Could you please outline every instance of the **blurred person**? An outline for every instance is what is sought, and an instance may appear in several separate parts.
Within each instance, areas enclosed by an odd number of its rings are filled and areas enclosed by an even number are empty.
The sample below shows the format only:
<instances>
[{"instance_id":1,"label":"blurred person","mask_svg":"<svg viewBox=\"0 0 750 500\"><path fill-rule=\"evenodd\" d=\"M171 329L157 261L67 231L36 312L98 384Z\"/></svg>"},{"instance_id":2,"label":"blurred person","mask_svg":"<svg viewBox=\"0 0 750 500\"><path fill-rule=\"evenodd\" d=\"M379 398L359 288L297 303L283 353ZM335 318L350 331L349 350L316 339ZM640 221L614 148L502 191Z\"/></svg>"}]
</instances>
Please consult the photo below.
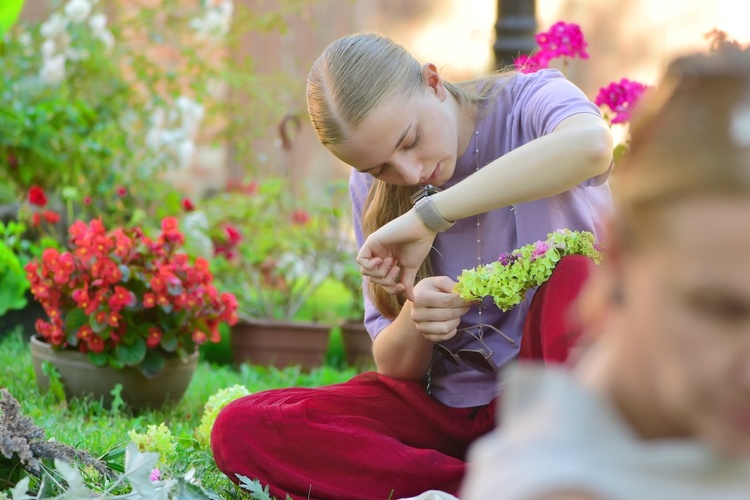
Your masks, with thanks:
<instances>
[{"instance_id":1,"label":"blurred person","mask_svg":"<svg viewBox=\"0 0 750 500\"><path fill-rule=\"evenodd\" d=\"M559 228L599 232L611 205L608 178L612 154L611 132L596 106L557 70L545 70L532 74L508 72L473 81L454 84L442 78L433 63L421 64L401 46L378 34L361 33L334 41L313 65L307 80L308 111L319 139L337 158L352 166L350 186L358 245L385 224L407 237L418 236L423 255L397 260L372 256L361 264L368 277L365 324L372 338L377 372L366 372L345 383L319 388L292 388L269 391L239 399L222 410L214 425L211 444L218 467L234 481L238 473L270 485L271 494L296 498L384 499L415 495L433 488L456 494L464 474L467 447L494 427L497 369L518 356L530 294L527 300L505 314L488 299L484 304L466 303L451 291L461 270L496 260L500 254L545 238ZM411 287L419 267L420 283Z\"/></svg>"},{"instance_id":2,"label":"blurred person","mask_svg":"<svg viewBox=\"0 0 750 500\"><path fill-rule=\"evenodd\" d=\"M750 497L750 224L750 55L729 44L710 54L696 54L675 60L652 96L641 104L633 124L631 148L613 186L616 211L607 237L605 265L586 286L581 299L580 315L591 342L573 368L545 367L520 362L504 373L506 386L499 418L503 425L481 439L470 449L468 474L460 496L464 500L635 499L738 500Z\"/></svg>"}]
</instances>

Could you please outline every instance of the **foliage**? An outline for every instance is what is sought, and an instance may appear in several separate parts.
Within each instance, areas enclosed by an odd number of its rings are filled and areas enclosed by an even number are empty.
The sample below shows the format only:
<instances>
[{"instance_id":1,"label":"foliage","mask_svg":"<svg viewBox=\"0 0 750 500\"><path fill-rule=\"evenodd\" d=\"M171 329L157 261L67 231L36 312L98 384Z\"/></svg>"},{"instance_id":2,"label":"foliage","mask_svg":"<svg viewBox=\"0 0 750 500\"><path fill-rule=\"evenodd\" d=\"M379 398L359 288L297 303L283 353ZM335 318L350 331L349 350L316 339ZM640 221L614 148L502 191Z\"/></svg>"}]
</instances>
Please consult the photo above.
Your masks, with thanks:
<instances>
[{"instance_id":1,"label":"foliage","mask_svg":"<svg viewBox=\"0 0 750 500\"><path fill-rule=\"evenodd\" d=\"M133 429L128 432L128 436L130 440L138 449L141 453L151 452L155 452L159 454L159 459L156 464L157 466L167 464L175 458L177 444L176 440L167 426L163 422L158 425L148 425L146 433L140 433Z\"/></svg>"},{"instance_id":2,"label":"foliage","mask_svg":"<svg viewBox=\"0 0 750 500\"><path fill-rule=\"evenodd\" d=\"M176 479L182 483L187 483L185 476L194 480L199 477L203 489L224 499L243 500L261 498L235 485L217 469L209 450L195 442L196 429L200 424L205 403L215 394L225 388L240 384L253 392L282 387L312 387L342 382L357 374L355 369L335 370L327 366L305 373L296 368L278 369L259 366L242 365L239 370L199 363L195 376L184 398L169 410L161 409L139 412L136 416L126 411L116 411L103 407L99 401L87 399L75 399L67 405L59 405L51 394L39 392L36 388L29 349L22 339L21 332L17 331L0 342L0 387L7 387L13 394L22 394L24 412L59 443L67 444L101 458L111 469L121 472L127 468L123 460L130 430L146 433L149 425L164 422L177 442L175 458L166 466L159 469L162 480ZM114 482L101 475L93 473L85 467L81 472L85 484L93 492L100 495ZM0 491L16 484L25 473L21 471L16 477L0 476ZM124 494L132 489L125 478L109 494ZM29 488L41 492L40 481L32 476ZM150 469L145 474L146 478L154 469Z\"/></svg>"},{"instance_id":3,"label":"foliage","mask_svg":"<svg viewBox=\"0 0 750 500\"><path fill-rule=\"evenodd\" d=\"M219 411L232 401L250 394L250 392L242 385L236 384L232 386L221 390L209 398L205 405L200 425L195 431L195 438L201 446L208 448L210 441L210 433Z\"/></svg>"},{"instance_id":4,"label":"foliage","mask_svg":"<svg viewBox=\"0 0 750 500\"><path fill-rule=\"evenodd\" d=\"M0 456L0 464L5 465L1 469L13 470L12 464L16 461L25 470L38 477L42 474L43 467L42 460L57 459L63 459L69 462L76 460L92 467L100 473L110 477L114 475L98 460L86 452L61 443L46 440L44 430L34 424L33 420L21 414L19 402L13 397L7 389L0 389L0 454L6 459L4 464ZM7 467L9 461L11 466Z\"/></svg>"},{"instance_id":5,"label":"foliage","mask_svg":"<svg viewBox=\"0 0 750 500\"><path fill-rule=\"evenodd\" d=\"M0 239L0 317L9 310L20 309L26 305L27 301L25 294L29 287L29 283L26 279L23 269L18 258L8 245L7 245Z\"/></svg>"},{"instance_id":6,"label":"foliage","mask_svg":"<svg viewBox=\"0 0 750 500\"><path fill-rule=\"evenodd\" d=\"M0 43L0 187L12 186L11 194L21 206L19 218L45 235L57 224L48 222L55 218L63 227L55 236L64 244L65 224L101 217L107 226L133 227L179 213L179 196L164 175L190 165L198 143L215 144L230 141L237 146L233 149L237 163L249 165L250 154L243 145L248 134L264 129L261 117L269 109L280 115L277 92L284 85L273 75L258 75L251 58L233 58L231 49L240 43L239 36L249 32L284 31L284 16L306 6L310 0L285 0L260 13L244 8L235 9L232 0L217 0L185 3L180 0L162 0L157 10L129 0L52 0L50 17L43 22L17 24ZM29 202L33 187L45 191L50 202L42 208ZM229 96L239 93L253 104L240 108L233 106ZM112 26L107 14L118 19Z\"/></svg>"},{"instance_id":7,"label":"foliage","mask_svg":"<svg viewBox=\"0 0 750 500\"><path fill-rule=\"evenodd\" d=\"M577 254L592 258L597 264L602 261L594 235L590 232L562 229L549 234L546 241L539 241L526 245L507 254L502 254L497 261L466 270L459 276L454 290L464 300L480 300L486 296L493 296L496 305L502 310L506 311L521 303L529 290L540 285L548 280L558 261L564 256Z\"/></svg>"},{"instance_id":8,"label":"foliage","mask_svg":"<svg viewBox=\"0 0 750 500\"><path fill-rule=\"evenodd\" d=\"M223 321L231 324L236 321L237 299L230 293L219 293L213 283L207 260L198 257L192 265L187 254L180 252L184 239L175 218L167 217L162 220L162 231L156 239L151 239L139 228L116 228L108 233L100 220L94 219L89 225L77 220L69 229L71 251L60 252L56 249L46 249L40 259L31 262L25 267L33 295L43 306L50 321L37 320L36 329L53 348L78 350L87 354L94 365L108 364L114 367L136 366L149 377L163 370L165 358L177 356L185 359L205 341L219 342L218 326Z\"/></svg>"},{"instance_id":9,"label":"foliage","mask_svg":"<svg viewBox=\"0 0 750 500\"><path fill-rule=\"evenodd\" d=\"M296 319L300 310L328 279L343 280L349 263L354 261L356 253L348 231L350 220L346 184L339 182L328 185L323 196L313 200L293 191L286 178L274 177L230 189L202 202L197 208L207 219L207 234L211 241L215 257L212 261L212 269L218 283L238 297L240 315L249 318ZM314 313L318 319L334 320L323 316L329 311L322 310Z\"/></svg>"}]
</instances>

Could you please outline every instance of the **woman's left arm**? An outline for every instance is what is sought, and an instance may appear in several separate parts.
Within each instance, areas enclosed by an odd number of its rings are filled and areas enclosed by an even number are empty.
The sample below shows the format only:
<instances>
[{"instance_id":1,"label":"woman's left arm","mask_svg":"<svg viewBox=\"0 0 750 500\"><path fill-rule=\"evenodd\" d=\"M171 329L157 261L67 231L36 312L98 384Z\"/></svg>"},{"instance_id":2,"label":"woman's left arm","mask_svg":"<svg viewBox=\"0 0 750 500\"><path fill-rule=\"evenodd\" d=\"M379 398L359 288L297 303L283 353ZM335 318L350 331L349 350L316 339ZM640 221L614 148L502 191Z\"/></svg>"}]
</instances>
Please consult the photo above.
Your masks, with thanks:
<instances>
[{"instance_id":1,"label":"woman's left arm","mask_svg":"<svg viewBox=\"0 0 750 500\"><path fill-rule=\"evenodd\" d=\"M577 113L562 120L553 131L503 155L469 177L449 188L432 196L431 200L438 213L446 220L456 220L507 206L557 195L587 180L605 173L611 164L613 143L609 125L599 116L592 113ZM413 285L418 267L429 252L436 233L428 228L413 209L382 227L367 238L357 257L363 273L382 286L390 293L404 293L407 298L413 300ZM394 283L383 271L381 264L385 258L391 258L400 270L399 280Z\"/></svg>"}]
</instances>

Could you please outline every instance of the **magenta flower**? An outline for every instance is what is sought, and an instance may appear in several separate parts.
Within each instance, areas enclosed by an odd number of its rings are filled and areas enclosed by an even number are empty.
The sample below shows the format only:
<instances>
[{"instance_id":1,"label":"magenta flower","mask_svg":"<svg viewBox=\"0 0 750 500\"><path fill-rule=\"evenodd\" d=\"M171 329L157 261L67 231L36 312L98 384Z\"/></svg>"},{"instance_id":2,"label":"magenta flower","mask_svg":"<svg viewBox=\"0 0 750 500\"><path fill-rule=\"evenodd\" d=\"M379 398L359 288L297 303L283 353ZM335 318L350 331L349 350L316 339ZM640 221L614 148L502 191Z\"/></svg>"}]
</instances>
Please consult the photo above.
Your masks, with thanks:
<instances>
[{"instance_id":1,"label":"magenta flower","mask_svg":"<svg viewBox=\"0 0 750 500\"><path fill-rule=\"evenodd\" d=\"M550 59L558 57L578 57L586 60L589 56L585 49L588 45L584 38L583 34L579 25L574 23L566 23L562 21L558 21L546 32L541 32L537 34L535 38L543 53L547 54Z\"/></svg>"},{"instance_id":2,"label":"magenta flower","mask_svg":"<svg viewBox=\"0 0 750 500\"><path fill-rule=\"evenodd\" d=\"M160 480L160 471L158 468L154 468L150 473L149 475L149 479L151 482L155 482Z\"/></svg>"},{"instance_id":3,"label":"magenta flower","mask_svg":"<svg viewBox=\"0 0 750 500\"><path fill-rule=\"evenodd\" d=\"M544 256L550 248L550 244L545 241L537 241L535 248L532 252L531 256L531 260L535 260L540 257Z\"/></svg>"},{"instance_id":4,"label":"magenta flower","mask_svg":"<svg viewBox=\"0 0 750 500\"><path fill-rule=\"evenodd\" d=\"M548 68L549 60L548 54L541 52L539 52L533 55L528 55L522 54L517 58L514 59L514 65L516 69L522 73L533 73L541 69Z\"/></svg>"},{"instance_id":5,"label":"magenta flower","mask_svg":"<svg viewBox=\"0 0 750 500\"><path fill-rule=\"evenodd\" d=\"M623 123L629 121L634 108L648 87L641 83L623 78L618 82L611 82L608 86L600 88L599 92L595 99L595 104L600 107L605 105L611 109L615 114L614 118L610 121L614 124Z\"/></svg>"}]
</instances>

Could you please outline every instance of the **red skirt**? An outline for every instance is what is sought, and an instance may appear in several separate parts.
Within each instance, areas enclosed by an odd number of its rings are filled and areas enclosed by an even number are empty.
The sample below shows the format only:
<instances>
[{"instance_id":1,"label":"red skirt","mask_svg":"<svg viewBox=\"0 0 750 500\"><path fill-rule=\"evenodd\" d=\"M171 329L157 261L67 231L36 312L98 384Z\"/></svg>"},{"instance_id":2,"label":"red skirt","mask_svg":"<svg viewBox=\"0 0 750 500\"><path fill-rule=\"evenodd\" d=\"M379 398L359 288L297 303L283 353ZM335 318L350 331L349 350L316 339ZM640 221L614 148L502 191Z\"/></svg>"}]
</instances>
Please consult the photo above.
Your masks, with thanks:
<instances>
[{"instance_id":1,"label":"red skirt","mask_svg":"<svg viewBox=\"0 0 750 500\"><path fill-rule=\"evenodd\" d=\"M394 379L369 371L345 383L317 388L289 388L266 391L233 401L220 412L212 429L211 446L218 468L232 480L238 482L237 474L256 479L280 500L289 496L293 499L385 500L413 496L434 489L457 494L465 471L465 455L471 443L494 427L496 402L477 408L454 408L446 406L428 395L420 382ZM569 349L581 335L580 326L569 321L569 310L591 269L589 260L577 255L561 259L549 280L539 288L530 306L521 347L521 358L558 362L565 361Z\"/></svg>"}]
</instances>

